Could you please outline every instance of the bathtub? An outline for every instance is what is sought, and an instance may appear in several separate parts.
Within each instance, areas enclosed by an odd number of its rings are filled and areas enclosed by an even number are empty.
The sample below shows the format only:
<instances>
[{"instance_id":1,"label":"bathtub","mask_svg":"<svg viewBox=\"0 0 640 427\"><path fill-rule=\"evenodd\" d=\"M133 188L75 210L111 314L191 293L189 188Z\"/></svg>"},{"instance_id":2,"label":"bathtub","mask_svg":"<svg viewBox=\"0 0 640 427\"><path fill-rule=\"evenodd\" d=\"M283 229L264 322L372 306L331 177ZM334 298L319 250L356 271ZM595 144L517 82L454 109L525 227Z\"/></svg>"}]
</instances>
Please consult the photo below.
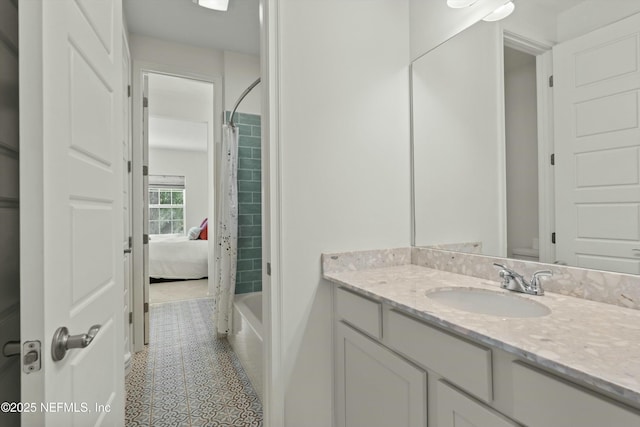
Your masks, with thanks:
<instances>
[{"instance_id":1,"label":"bathtub","mask_svg":"<svg viewBox=\"0 0 640 427\"><path fill-rule=\"evenodd\" d=\"M262 302L262 292L253 292L255 293L239 294L234 297L233 312L233 324L232 333L228 335L228 340L238 357L261 401L263 397L263 386L262 363L263 349Z\"/></svg>"}]
</instances>

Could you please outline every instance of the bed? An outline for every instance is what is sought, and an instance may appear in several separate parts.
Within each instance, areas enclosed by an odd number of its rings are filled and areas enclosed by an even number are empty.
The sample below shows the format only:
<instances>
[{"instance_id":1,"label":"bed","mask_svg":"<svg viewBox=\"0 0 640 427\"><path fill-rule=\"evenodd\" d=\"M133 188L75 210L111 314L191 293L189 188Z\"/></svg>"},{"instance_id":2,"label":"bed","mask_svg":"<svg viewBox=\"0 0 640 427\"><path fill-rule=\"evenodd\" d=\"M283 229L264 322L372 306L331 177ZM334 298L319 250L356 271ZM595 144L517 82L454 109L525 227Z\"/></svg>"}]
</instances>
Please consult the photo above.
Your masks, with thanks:
<instances>
[{"instance_id":1,"label":"bed","mask_svg":"<svg viewBox=\"0 0 640 427\"><path fill-rule=\"evenodd\" d=\"M187 236L181 235L151 235L149 243L149 275L151 278L164 279L200 279L208 276L208 240L189 240Z\"/></svg>"}]
</instances>

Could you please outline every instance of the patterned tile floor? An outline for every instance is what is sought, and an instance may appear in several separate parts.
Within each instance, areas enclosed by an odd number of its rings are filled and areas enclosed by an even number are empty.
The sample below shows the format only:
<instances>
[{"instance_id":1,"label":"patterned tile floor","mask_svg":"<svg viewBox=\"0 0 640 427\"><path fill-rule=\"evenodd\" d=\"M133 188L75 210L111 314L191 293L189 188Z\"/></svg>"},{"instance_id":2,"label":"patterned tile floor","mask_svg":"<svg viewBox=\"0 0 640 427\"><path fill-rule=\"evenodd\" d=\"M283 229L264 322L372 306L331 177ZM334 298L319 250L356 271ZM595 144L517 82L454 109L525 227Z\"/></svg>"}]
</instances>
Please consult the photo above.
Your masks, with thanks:
<instances>
[{"instance_id":1,"label":"patterned tile floor","mask_svg":"<svg viewBox=\"0 0 640 427\"><path fill-rule=\"evenodd\" d=\"M145 351L135 354L131 373L127 376L126 427L185 427L226 426L257 427L262 426L262 405L241 365L226 339L218 340L210 324L212 313L212 299L198 299L153 305L150 309L150 342Z\"/></svg>"}]
</instances>

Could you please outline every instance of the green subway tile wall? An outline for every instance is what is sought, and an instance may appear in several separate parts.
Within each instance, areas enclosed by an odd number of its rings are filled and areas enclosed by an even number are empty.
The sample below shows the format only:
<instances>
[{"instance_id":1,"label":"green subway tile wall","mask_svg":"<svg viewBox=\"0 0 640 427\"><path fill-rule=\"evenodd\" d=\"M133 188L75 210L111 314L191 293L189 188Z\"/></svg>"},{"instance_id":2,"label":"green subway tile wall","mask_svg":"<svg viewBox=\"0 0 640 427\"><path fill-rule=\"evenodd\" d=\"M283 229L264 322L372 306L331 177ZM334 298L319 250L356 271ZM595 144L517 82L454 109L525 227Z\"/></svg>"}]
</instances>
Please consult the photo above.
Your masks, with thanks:
<instances>
[{"instance_id":1,"label":"green subway tile wall","mask_svg":"<svg viewBox=\"0 0 640 427\"><path fill-rule=\"evenodd\" d=\"M238 182L238 250L236 284L236 294L260 291L262 290L261 228L261 116L252 114L236 113L234 122L239 129L238 168L237 176ZM228 119L230 113L227 111L225 117Z\"/></svg>"}]
</instances>

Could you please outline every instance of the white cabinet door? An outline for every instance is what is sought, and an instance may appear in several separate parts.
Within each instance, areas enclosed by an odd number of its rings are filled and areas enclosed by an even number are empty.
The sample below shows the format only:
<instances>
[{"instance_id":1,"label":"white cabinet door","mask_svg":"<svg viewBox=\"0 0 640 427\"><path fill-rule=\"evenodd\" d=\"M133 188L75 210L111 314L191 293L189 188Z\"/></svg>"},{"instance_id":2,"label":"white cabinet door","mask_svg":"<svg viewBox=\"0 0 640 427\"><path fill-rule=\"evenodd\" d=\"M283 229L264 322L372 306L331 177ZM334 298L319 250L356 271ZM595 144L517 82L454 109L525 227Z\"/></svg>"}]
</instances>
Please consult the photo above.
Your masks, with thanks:
<instances>
[{"instance_id":1,"label":"white cabinet door","mask_svg":"<svg viewBox=\"0 0 640 427\"><path fill-rule=\"evenodd\" d=\"M426 373L380 345L342 323L336 323L336 426L344 427L425 427L427 420L427 377Z\"/></svg>"},{"instance_id":2,"label":"white cabinet door","mask_svg":"<svg viewBox=\"0 0 640 427\"><path fill-rule=\"evenodd\" d=\"M123 305L122 221L122 70L122 0L33 0L20 2L19 15L20 57L20 199L21 340L41 343L40 366L22 373L21 383L22 401L30 409L22 413L22 426L115 426L124 424ZM70 335L86 334L93 325L102 325L87 348L70 349L63 357L54 357L52 340L59 327L67 327ZM85 340L59 340L63 348L89 344L88 336Z\"/></svg>"},{"instance_id":3,"label":"white cabinet door","mask_svg":"<svg viewBox=\"0 0 640 427\"><path fill-rule=\"evenodd\" d=\"M557 259L575 266L636 274L640 274L640 193L640 109L638 101L640 94L640 42L640 13L553 47L554 79L555 149Z\"/></svg>"},{"instance_id":4,"label":"white cabinet door","mask_svg":"<svg viewBox=\"0 0 640 427\"><path fill-rule=\"evenodd\" d=\"M439 381L437 385L437 411L438 427L517 427L518 425L500 414L468 397L453 388L443 381Z\"/></svg>"}]
</instances>

